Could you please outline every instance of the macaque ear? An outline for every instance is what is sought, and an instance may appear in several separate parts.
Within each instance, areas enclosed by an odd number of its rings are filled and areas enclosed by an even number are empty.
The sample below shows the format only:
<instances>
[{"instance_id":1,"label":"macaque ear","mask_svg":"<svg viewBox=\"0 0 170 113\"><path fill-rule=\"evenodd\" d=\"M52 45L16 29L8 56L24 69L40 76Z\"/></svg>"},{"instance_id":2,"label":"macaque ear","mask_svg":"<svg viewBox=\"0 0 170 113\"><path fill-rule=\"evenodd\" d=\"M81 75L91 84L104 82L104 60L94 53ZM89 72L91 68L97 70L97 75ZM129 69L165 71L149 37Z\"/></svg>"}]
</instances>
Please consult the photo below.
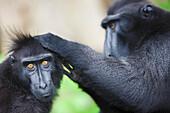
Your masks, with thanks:
<instances>
[{"instance_id":1,"label":"macaque ear","mask_svg":"<svg viewBox=\"0 0 170 113\"><path fill-rule=\"evenodd\" d=\"M141 9L141 15L143 19L153 19L154 17L154 10L152 5L146 5L142 8Z\"/></svg>"},{"instance_id":2,"label":"macaque ear","mask_svg":"<svg viewBox=\"0 0 170 113\"><path fill-rule=\"evenodd\" d=\"M16 60L13 55L9 55L10 63L11 66L13 66L13 65Z\"/></svg>"}]
</instances>

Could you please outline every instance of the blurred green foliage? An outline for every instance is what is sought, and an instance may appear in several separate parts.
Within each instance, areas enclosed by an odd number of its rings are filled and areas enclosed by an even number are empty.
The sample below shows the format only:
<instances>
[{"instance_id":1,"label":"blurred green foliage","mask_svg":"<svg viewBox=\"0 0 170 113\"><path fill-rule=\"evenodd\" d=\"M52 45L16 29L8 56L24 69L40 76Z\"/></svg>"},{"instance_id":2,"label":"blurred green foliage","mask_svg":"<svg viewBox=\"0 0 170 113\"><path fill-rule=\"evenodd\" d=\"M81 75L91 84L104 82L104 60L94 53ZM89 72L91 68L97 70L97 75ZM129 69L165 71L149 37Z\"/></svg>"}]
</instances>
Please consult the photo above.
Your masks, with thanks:
<instances>
[{"instance_id":1,"label":"blurred green foliage","mask_svg":"<svg viewBox=\"0 0 170 113\"><path fill-rule=\"evenodd\" d=\"M0 64L3 60L3 57L0 53Z\"/></svg>"},{"instance_id":2,"label":"blurred green foliage","mask_svg":"<svg viewBox=\"0 0 170 113\"><path fill-rule=\"evenodd\" d=\"M170 0L152 0L151 2L157 6L169 11L170 11Z\"/></svg>"},{"instance_id":3,"label":"blurred green foliage","mask_svg":"<svg viewBox=\"0 0 170 113\"><path fill-rule=\"evenodd\" d=\"M53 105L51 112L52 113L97 113L99 112L99 108L97 106L89 96L79 88L78 89L78 85L72 82L68 77L64 76L64 78L61 84L61 88L57 91L59 94L59 96L54 100Z\"/></svg>"}]
</instances>

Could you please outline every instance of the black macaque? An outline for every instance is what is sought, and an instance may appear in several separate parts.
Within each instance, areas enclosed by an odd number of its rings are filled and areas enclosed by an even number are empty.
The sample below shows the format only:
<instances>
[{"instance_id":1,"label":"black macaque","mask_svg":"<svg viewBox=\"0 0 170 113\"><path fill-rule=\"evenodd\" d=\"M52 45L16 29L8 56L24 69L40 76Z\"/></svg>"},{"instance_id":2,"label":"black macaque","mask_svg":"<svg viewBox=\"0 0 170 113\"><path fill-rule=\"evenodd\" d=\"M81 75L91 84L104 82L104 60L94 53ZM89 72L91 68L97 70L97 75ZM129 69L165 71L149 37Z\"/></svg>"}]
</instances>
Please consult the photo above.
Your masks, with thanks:
<instances>
[{"instance_id":1,"label":"black macaque","mask_svg":"<svg viewBox=\"0 0 170 113\"><path fill-rule=\"evenodd\" d=\"M162 15L157 13L160 13L162 9L157 8L155 9L153 5L147 1L141 0L118 0L115 2L109 7L107 16L102 22L102 27L106 29L106 36L104 46L104 54L109 56L113 56L117 58L123 57L124 56L128 56L132 54L137 50L141 47L140 46L148 39L151 38L153 34L157 33L157 31L162 29L160 27L167 23L165 22L161 22L164 20L154 21L156 17L157 18ZM163 11L163 15L164 15L166 19L166 12ZM153 21L153 22L150 21L154 20ZM154 26L157 25L159 26ZM152 28L155 27L157 28Z\"/></svg>"},{"instance_id":2,"label":"black macaque","mask_svg":"<svg viewBox=\"0 0 170 113\"><path fill-rule=\"evenodd\" d=\"M55 52L63 57L64 64L73 74L69 76L72 80L79 84L80 88L81 88L91 96L100 108L102 113L170 113L170 86L170 20L170 12L161 9L143 0L131 2L128 3L122 0L119 4L117 1L115 7L120 4L121 8L116 12L121 12L121 18L123 22L116 26L114 30L119 29L118 32L120 32L128 38L123 43L128 43L125 53L117 54L116 51L111 52L111 56L117 56L119 59L112 57L107 56L92 49L91 48L81 44L65 40L55 35L49 33L43 36L39 36L35 37L44 47L50 50ZM73 70L67 66L67 62L73 66ZM103 21L103 26L107 26L107 21L105 25ZM123 49L126 44L122 44ZM127 56L125 57L119 57L121 56ZM121 41L117 43L122 43ZM131 46L133 48L128 48ZM130 52L129 54L126 50ZM118 49L117 47L114 48Z\"/></svg>"},{"instance_id":3,"label":"black macaque","mask_svg":"<svg viewBox=\"0 0 170 113\"><path fill-rule=\"evenodd\" d=\"M60 84L64 71L61 64L60 60L59 60L57 55L42 47L39 42L29 35L25 35L20 33L16 33L16 38L13 38L13 42L12 46L10 50L11 55L4 61L0 65L0 113L49 113L51 108L53 97L58 94L56 94L56 88L59 88Z\"/></svg>"}]
</instances>

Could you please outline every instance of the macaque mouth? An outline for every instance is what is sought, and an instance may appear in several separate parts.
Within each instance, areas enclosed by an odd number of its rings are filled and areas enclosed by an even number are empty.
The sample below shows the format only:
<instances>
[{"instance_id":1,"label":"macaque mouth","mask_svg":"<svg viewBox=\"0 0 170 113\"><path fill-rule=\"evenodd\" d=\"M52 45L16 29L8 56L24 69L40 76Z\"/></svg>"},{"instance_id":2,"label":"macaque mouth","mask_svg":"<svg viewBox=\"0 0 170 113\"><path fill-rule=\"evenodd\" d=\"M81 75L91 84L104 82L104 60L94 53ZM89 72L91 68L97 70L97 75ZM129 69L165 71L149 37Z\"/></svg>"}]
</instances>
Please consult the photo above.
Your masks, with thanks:
<instances>
[{"instance_id":1,"label":"macaque mouth","mask_svg":"<svg viewBox=\"0 0 170 113\"><path fill-rule=\"evenodd\" d=\"M48 93L47 93L43 95L44 98L48 98L52 95Z\"/></svg>"}]
</instances>

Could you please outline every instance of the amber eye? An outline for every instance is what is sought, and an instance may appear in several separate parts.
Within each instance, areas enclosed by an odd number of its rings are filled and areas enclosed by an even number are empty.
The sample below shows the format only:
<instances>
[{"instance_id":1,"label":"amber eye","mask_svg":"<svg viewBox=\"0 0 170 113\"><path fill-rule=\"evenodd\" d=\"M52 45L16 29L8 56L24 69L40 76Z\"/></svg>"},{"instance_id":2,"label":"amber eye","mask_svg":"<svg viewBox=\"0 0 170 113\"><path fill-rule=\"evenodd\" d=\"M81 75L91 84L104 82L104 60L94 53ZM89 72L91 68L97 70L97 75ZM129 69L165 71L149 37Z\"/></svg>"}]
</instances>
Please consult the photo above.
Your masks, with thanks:
<instances>
[{"instance_id":1,"label":"amber eye","mask_svg":"<svg viewBox=\"0 0 170 113\"><path fill-rule=\"evenodd\" d=\"M27 67L31 69L34 68L34 64L28 64Z\"/></svg>"},{"instance_id":2,"label":"amber eye","mask_svg":"<svg viewBox=\"0 0 170 113\"><path fill-rule=\"evenodd\" d=\"M44 61L43 60L42 65L44 65L44 66L48 64L48 61Z\"/></svg>"},{"instance_id":3,"label":"amber eye","mask_svg":"<svg viewBox=\"0 0 170 113\"><path fill-rule=\"evenodd\" d=\"M114 29L116 27L113 25L111 25L110 28Z\"/></svg>"}]
</instances>

